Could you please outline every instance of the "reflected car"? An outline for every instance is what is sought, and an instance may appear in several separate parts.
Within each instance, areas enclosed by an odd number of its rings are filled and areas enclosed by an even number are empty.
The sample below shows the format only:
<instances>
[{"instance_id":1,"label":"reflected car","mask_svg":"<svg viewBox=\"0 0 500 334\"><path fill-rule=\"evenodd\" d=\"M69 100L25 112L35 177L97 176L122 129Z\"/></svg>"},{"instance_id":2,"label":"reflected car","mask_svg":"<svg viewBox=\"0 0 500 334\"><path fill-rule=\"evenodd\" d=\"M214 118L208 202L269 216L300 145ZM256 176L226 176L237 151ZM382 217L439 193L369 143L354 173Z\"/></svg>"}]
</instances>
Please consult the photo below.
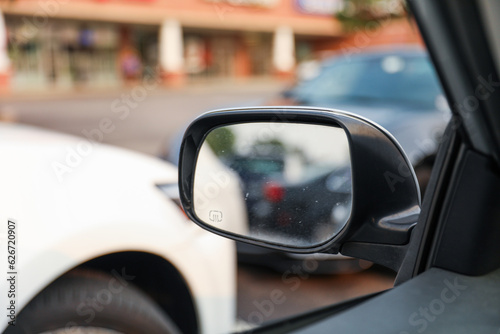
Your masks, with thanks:
<instances>
[{"instance_id":1,"label":"reflected car","mask_svg":"<svg viewBox=\"0 0 500 334\"><path fill-rule=\"evenodd\" d=\"M297 219L303 222L314 221L314 224L303 224L308 230L304 231L304 235L315 235L328 233L329 230L340 231L349 217L351 209L351 196L352 192L351 171L349 167L344 167L334 171L322 172L308 171L309 178L297 184L290 184L284 188L283 204L278 212L275 207L272 211L275 215L275 223L281 228L291 225L288 216L297 215Z\"/></svg>"},{"instance_id":2,"label":"reflected car","mask_svg":"<svg viewBox=\"0 0 500 334\"><path fill-rule=\"evenodd\" d=\"M304 235L322 234L328 229L340 230L348 217L351 201L351 177L349 168L341 168L334 171L304 171L307 178L296 182L290 182L281 176L275 175L265 175L249 184L245 193L245 198L249 214L250 229L254 228L258 230L266 230L270 233L278 233L284 236L300 233ZM303 223L299 231L293 221L316 221L315 225ZM316 231L311 233L312 228ZM246 158L250 160L255 158Z\"/></svg>"},{"instance_id":3,"label":"reflected car","mask_svg":"<svg viewBox=\"0 0 500 334\"><path fill-rule=\"evenodd\" d=\"M254 154L250 156L237 155L224 159L226 166L239 175L243 190L243 196L249 218L253 223L249 228L273 219L271 215L272 209L272 205L283 200L283 185L284 181L282 176L285 166L285 162L282 154L262 154L256 155Z\"/></svg>"}]
</instances>

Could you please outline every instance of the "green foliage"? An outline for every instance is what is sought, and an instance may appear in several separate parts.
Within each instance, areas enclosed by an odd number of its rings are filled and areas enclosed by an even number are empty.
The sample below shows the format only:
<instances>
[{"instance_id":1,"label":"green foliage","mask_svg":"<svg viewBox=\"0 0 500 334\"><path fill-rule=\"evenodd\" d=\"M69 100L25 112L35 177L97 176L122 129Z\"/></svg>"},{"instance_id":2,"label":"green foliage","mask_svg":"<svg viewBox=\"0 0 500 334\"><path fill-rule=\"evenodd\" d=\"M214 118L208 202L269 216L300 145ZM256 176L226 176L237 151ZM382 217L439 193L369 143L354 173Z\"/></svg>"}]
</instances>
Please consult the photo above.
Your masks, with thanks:
<instances>
[{"instance_id":1,"label":"green foliage","mask_svg":"<svg viewBox=\"0 0 500 334\"><path fill-rule=\"evenodd\" d=\"M220 127L210 132L206 139L206 140L210 147L217 156L225 156L234 154L235 135L232 130L227 127Z\"/></svg>"},{"instance_id":2,"label":"green foliage","mask_svg":"<svg viewBox=\"0 0 500 334\"><path fill-rule=\"evenodd\" d=\"M336 14L336 18L342 23L345 31L353 31L366 28L369 23L379 22L396 17L401 17L406 15L406 6L404 0L344 0L344 9Z\"/></svg>"}]
</instances>

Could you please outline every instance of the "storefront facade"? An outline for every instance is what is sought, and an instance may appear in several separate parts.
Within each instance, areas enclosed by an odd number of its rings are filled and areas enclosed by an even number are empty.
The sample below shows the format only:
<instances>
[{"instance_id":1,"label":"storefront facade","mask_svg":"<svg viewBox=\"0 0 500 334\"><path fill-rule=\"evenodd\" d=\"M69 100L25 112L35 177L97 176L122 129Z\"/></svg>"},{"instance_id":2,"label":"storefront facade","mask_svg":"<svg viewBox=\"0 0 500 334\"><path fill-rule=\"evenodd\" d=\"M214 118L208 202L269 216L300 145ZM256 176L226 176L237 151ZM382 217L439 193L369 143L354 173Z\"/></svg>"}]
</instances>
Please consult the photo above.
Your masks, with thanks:
<instances>
[{"instance_id":1,"label":"storefront facade","mask_svg":"<svg viewBox=\"0 0 500 334\"><path fill-rule=\"evenodd\" d=\"M343 7L343 0L78 0L14 0L0 3L0 9L5 19L10 65L3 69L3 75L8 77L9 86L14 90L43 88L49 86L72 88L91 85L97 87L115 86L142 77L147 69L149 75L153 72L167 83L179 83L198 78L242 78L258 76L291 75L297 62L307 58L320 45L337 40L343 35L341 24L334 17L335 13Z\"/></svg>"}]
</instances>

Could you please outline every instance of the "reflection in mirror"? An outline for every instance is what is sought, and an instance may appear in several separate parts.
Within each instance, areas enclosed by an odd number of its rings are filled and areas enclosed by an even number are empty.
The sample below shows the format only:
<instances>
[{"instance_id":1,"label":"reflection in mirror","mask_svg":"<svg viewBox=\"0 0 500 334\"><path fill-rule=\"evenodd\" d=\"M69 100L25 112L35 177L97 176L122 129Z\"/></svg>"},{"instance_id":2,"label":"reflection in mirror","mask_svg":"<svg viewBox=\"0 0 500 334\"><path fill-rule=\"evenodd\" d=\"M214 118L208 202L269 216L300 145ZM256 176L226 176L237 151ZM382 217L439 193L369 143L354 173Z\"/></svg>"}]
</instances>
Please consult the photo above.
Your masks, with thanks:
<instances>
[{"instance_id":1,"label":"reflection in mirror","mask_svg":"<svg viewBox=\"0 0 500 334\"><path fill-rule=\"evenodd\" d=\"M346 224L351 214L352 186L348 140L343 129L329 126L292 123L275 123L246 123L219 127L209 133L201 147L196 165L194 181L194 212L202 221L216 228L258 240L296 247L308 247L320 244L334 237Z\"/></svg>"}]
</instances>

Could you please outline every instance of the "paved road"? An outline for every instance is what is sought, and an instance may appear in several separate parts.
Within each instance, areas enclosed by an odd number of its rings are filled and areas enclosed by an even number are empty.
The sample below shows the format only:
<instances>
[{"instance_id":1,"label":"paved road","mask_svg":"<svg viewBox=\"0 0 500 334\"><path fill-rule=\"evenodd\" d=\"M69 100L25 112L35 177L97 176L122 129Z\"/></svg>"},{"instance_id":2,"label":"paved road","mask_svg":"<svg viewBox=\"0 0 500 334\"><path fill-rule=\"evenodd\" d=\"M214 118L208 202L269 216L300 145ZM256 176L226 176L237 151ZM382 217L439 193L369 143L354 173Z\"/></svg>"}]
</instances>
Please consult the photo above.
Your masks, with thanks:
<instances>
[{"instance_id":1,"label":"paved road","mask_svg":"<svg viewBox=\"0 0 500 334\"><path fill-rule=\"evenodd\" d=\"M14 119L21 123L33 125L81 136L83 131L90 131L99 127L100 121L108 117L115 126L114 130L103 138L102 142L127 148L150 154L157 155L166 143L193 118L206 111L219 108L241 106L257 105L270 98L283 88L283 84L269 81L240 84L209 84L174 90L159 89L149 90L141 86L131 86L121 91L62 94L55 93L24 95L7 98L0 97L0 117Z\"/></svg>"}]
</instances>

